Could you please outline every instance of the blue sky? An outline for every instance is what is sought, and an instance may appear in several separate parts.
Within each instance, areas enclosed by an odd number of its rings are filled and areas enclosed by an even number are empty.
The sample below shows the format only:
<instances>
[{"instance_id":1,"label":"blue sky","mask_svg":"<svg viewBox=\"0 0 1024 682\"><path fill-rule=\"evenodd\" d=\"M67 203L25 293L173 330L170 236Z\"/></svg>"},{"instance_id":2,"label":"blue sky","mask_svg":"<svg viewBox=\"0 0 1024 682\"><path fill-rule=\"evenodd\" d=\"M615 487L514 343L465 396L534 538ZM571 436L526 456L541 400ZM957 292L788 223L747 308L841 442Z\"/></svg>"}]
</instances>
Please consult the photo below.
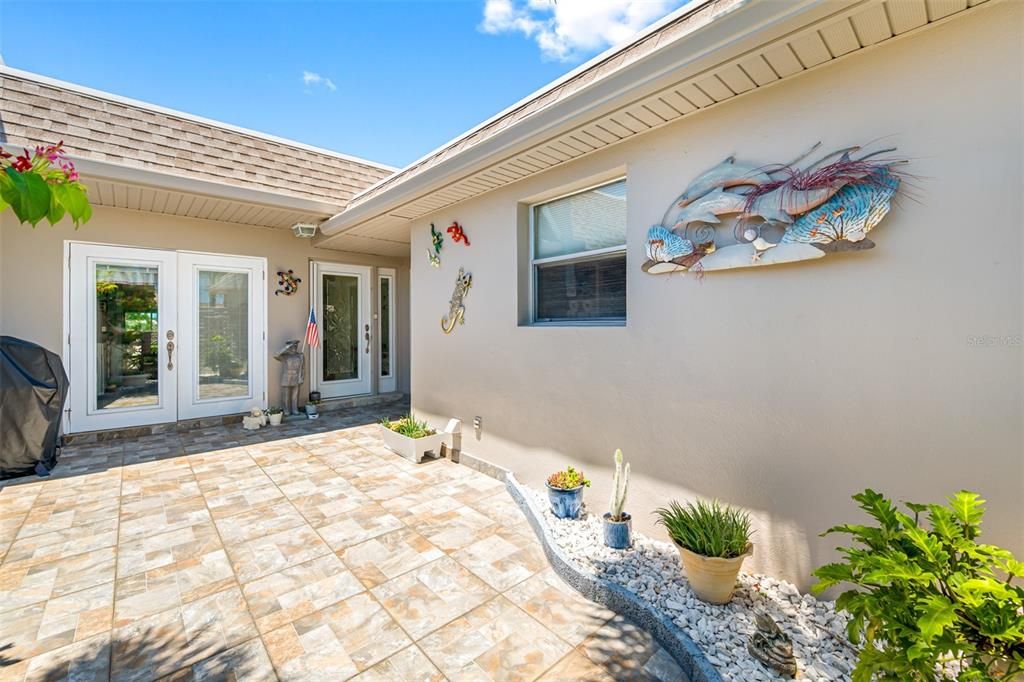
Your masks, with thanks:
<instances>
[{"instance_id":1,"label":"blue sky","mask_svg":"<svg viewBox=\"0 0 1024 682\"><path fill-rule=\"evenodd\" d=\"M547 5L544 0L276 2L24 2L0 0L0 50L6 65L397 166L404 165L487 118L682 3L669 0L565 0Z\"/></svg>"}]
</instances>

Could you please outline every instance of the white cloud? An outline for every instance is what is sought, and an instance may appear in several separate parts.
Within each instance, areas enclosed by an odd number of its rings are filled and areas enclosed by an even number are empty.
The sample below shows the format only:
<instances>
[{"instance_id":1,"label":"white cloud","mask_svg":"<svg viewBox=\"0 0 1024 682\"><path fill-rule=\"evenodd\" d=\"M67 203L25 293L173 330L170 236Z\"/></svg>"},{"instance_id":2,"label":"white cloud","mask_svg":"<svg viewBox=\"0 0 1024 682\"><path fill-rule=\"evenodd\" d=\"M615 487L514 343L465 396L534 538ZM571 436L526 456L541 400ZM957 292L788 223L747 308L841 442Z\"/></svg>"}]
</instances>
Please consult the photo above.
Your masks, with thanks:
<instances>
[{"instance_id":1,"label":"white cloud","mask_svg":"<svg viewBox=\"0 0 1024 682\"><path fill-rule=\"evenodd\" d=\"M683 4L683 0L556 0L486 0L481 30L493 34L517 32L535 40L545 57L565 61L571 61L583 55L595 53L608 46L621 42Z\"/></svg>"},{"instance_id":2,"label":"white cloud","mask_svg":"<svg viewBox=\"0 0 1024 682\"><path fill-rule=\"evenodd\" d=\"M317 73L303 70L302 80L307 89L306 90L307 93L311 92L311 88L317 86L326 88L328 90L333 91L337 90L336 86L332 80Z\"/></svg>"}]
</instances>

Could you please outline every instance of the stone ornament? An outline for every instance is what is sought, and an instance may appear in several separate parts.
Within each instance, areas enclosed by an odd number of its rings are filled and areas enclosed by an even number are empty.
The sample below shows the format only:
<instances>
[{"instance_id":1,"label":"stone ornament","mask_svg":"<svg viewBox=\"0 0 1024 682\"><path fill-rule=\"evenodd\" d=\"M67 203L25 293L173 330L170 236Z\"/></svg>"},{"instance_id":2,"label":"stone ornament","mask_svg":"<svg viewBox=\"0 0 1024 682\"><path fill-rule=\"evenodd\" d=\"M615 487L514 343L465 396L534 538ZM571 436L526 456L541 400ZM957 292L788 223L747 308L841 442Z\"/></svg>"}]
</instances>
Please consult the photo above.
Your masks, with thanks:
<instances>
[{"instance_id":1,"label":"stone ornament","mask_svg":"<svg viewBox=\"0 0 1024 682\"><path fill-rule=\"evenodd\" d=\"M781 629L771 616L762 611L757 614L755 618L756 628L747 645L748 652L760 662L783 677L792 678L796 677L797 671L797 666L793 651L792 641Z\"/></svg>"},{"instance_id":2,"label":"stone ornament","mask_svg":"<svg viewBox=\"0 0 1024 682\"><path fill-rule=\"evenodd\" d=\"M472 274L464 272L464 268L460 268L456 280L455 288L449 303L449 312L441 320L441 328L445 334L450 334L454 329L457 324L464 324L464 316L465 310L463 302L465 296L472 285Z\"/></svg>"},{"instance_id":3,"label":"stone ornament","mask_svg":"<svg viewBox=\"0 0 1024 682\"><path fill-rule=\"evenodd\" d=\"M645 243L646 260L641 269L650 274L692 271L701 272L784 263L821 258L831 252L870 249L875 245L866 235L885 217L902 180L896 168L907 160L884 157L896 148L861 153L860 146L833 151L801 169L796 165L820 147L820 142L789 163L760 165L739 163L731 156L696 178L668 209L660 225L650 227Z\"/></svg>"},{"instance_id":4,"label":"stone ornament","mask_svg":"<svg viewBox=\"0 0 1024 682\"><path fill-rule=\"evenodd\" d=\"M300 340L289 340L279 352L274 355L275 359L282 363L280 384L282 388L283 398L283 413L291 415L299 415L298 404L298 398L299 388L304 379L305 354L299 349Z\"/></svg>"}]
</instances>

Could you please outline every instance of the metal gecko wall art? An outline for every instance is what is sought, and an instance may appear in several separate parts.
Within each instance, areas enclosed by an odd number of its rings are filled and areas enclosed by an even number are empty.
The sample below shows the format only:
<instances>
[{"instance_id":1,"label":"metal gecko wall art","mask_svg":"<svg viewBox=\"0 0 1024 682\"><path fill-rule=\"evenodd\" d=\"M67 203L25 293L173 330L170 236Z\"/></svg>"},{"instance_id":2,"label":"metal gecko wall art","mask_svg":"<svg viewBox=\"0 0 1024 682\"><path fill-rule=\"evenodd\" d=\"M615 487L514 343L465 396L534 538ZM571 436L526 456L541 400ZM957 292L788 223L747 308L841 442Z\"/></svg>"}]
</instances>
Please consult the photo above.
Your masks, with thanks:
<instances>
[{"instance_id":1,"label":"metal gecko wall art","mask_svg":"<svg viewBox=\"0 0 1024 682\"><path fill-rule=\"evenodd\" d=\"M753 165L736 162L732 156L694 179L667 211L660 225L650 227L645 242L647 260L641 268L651 274L692 271L701 272L776 264L821 258L830 252L870 249L875 245L866 235L885 217L902 180L896 167L908 161L886 157L895 147L862 154L860 146L837 150L800 169L797 165L820 147L820 142L788 164Z\"/></svg>"},{"instance_id":2,"label":"metal gecko wall art","mask_svg":"<svg viewBox=\"0 0 1024 682\"><path fill-rule=\"evenodd\" d=\"M457 324L464 324L465 307L463 301L469 290L472 285L472 273L465 273L464 268L460 268L456 280L455 287L449 303L449 313L441 318L441 327L445 334L450 334L455 328Z\"/></svg>"},{"instance_id":3,"label":"metal gecko wall art","mask_svg":"<svg viewBox=\"0 0 1024 682\"><path fill-rule=\"evenodd\" d=\"M452 241L456 243L460 242L464 242L465 246L470 246L470 242L468 238L465 234L462 226L457 222L453 221L452 225L448 227L446 231L451 237Z\"/></svg>"},{"instance_id":4,"label":"metal gecko wall art","mask_svg":"<svg viewBox=\"0 0 1024 682\"><path fill-rule=\"evenodd\" d=\"M289 296L297 292L299 283L303 280L294 276L294 271L290 269L286 271L277 271L278 281L279 288L275 291L275 296L282 294Z\"/></svg>"},{"instance_id":5,"label":"metal gecko wall art","mask_svg":"<svg viewBox=\"0 0 1024 682\"><path fill-rule=\"evenodd\" d=\"M443 233L437 231L433 223L431 223L430 227L433 251L429 249L427 251L429 263L436 268L441 268L440 254L443 244L444 237Z\"/></svg>"}]
</instances>

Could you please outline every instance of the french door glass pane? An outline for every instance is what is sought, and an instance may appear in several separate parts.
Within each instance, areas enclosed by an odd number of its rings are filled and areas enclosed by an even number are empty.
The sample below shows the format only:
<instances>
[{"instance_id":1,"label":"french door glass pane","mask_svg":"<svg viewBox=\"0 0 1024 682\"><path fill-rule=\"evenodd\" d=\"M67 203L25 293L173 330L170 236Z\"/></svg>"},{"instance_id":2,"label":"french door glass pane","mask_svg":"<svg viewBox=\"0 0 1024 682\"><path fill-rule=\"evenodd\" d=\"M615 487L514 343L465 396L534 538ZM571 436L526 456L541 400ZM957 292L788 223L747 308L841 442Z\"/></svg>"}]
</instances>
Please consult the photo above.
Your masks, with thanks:
<instances>
[{"instance_id":1,"label":"french door glass pane","mask_svg":"<svg viewBox=\"0 0 1024 682\"><path fill-rule=\"evenodd\" d=\"M159 353L158 268L154 266L126 265L97 263L95 267L96 325L97 410L106 410L154 406L159 404Z\"/></svg>"},{"instance_id":2,"label":"french door glass pane","mask_svg":"<svg viewBox=\"0 0 1024 682\"><path fill-rule=\"evenodd\" d=\"M388 377L391 375L390 361L390 319L391 279L387 277L383 277L380 281L380 327L381 331L380 342L381 365L380 372L381 376Z\"/></svg>"},{"instance_id":3,"label":"french door glass pane","mask_svg":"<svg viewBox=\"0 0 1024 682\"><path fill-rule=\"evenodd\" d=\"M359 278L351 275L323 274L323 330L322 375L324 381L334 381L355 379L359 377Z\"/></svg>"},{"instance_id":4,"label":"french door glass pane","mask_svg":"<svg viewBox=\"0 0 1024 682\"><path fill-rule=\"evenodd\" d=\"M197 377L199 399L235 398L249 396L249 277L247 273L213 271L199 269L197 277L198 330Z\"/></svg>"}]
</instances>

